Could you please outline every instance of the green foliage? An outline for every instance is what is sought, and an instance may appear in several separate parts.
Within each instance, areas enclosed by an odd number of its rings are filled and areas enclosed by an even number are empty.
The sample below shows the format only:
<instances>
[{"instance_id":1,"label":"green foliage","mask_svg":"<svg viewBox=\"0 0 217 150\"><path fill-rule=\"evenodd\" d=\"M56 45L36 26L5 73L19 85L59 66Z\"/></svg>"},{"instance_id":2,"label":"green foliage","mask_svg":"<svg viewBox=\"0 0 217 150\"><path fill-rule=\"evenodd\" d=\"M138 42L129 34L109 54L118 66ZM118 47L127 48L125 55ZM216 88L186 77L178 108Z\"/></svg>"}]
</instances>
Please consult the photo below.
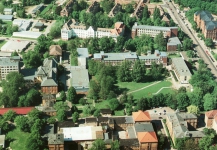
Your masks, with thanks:
<instances>
[{"instance_id":1,"label":"green foliage","mask_svg":"<svg viewBox=\"0 0 217 150\"><path fill-rule=\"evenodd\" d=\"M67 115L65 110L63 109L59 109L61 110L57 110L57 118L59 122L61 122L67 119Z\"/></svg>"},{"instance_id":2,"label":"green foliage","mask_svg":"<svg viewBox=\"0 0 217 150\"><path fill-rule=\"evenodd\" d=\"M86 99L82 98L79 100L79 104L85 105L86 103Z\"/></svg>"},{"instance_id":3,"label":"green foliage","mask_svg":"<svg viewBox=\"0 0 217 150\"><path fill-rule=\"evenodd\" d=\"M60 20L61 21L56 21L54 25L52 26L50 30L49 35L54 38L57 38L61 36L61 29L64 23L64 22Z\"/></svg>"},{"instance_id":4,"label":"green foliage","mask_svg":"<svg viewBox=\"0 0 217 150\"><path fill-rule=\"evenodd\" d=\"M72 105L71 109L72 115L74 112L78 112L78 108L74 105Z\"/></svg>"},{"instance_id":5,"label":"green foliage","mask_svg":"<svg viewBox=\"0 0 217 150\"><path fill-rule=\"evenodd\" d=\"M16 116L16 113L12 110L10 110L6 112L3 116L4 120L7 121L12 121L13 122Z\"/></svg>"},{"instance_id":6,"label":"green foliage","mask_svg":"<svg viewBox=\"0 0 217 150\"><path fill-rule=\"evenodd\" d=\"M160 13L160 12L159 8L155 7L153 14L153 19L154 21L161 16Z\"/></svg>"},{"instance_id":7,"label":"green foliage","mask_svg":"<svg viewBox=\"0 0 217 150\"><path fill-rule=\"evenodd\" d=\"M77 96L75 88L71 86L68 90L67 93L67 100L73 103L73 104L77 103Z\"/></svg>"},{"instance_id":8,"label":"green foliage","mask_svg":"<svg viewBox=\"0 0 217 150\"><path fill-rule=\"evenodd\" d=\"M183 50L186 51L192 48L193 42L191 39L187 38L186 37L183 41Z\"/></svg>"},{"instance_id":9,"label":"green foliage","mask_svg":"<svg viewBox=\"0 0 217 150\"><path fill-rule=\"evenodd\" d=\"M118 140L116 140L112 142L111 145L111 150L119 150L120 148L120 144Z\"/></svg>"},{"instance_id":10,"label":"green foliage","mask_svg":"<svg viewBox=\"0 0 217 150\"><path fill-rule=\"evenodd\" d=\"M132 81L137 82L139 82L143 80L146 72L145 67L141 62L137 60L134 65L132 71L131 75L132 77Z\"/></svg>"},{"instance_id":11,"label":"green foliage","mask_svg":"<svg viewBox=\"0 0 217 150\"><path fill-rule=\"evenodd\" d=\"M176 96L178 104L178 109L181 110L186 110L187 106L189 106L189 101L188 97L186 93L178 93Z\"/></svg>"},{"instance_id":12,"label":"green foliage","mask_svg":"<svg viewBox=\"0 0 217 150\"><path fill-rule=\"evenodd\" d=\"M117 73L118 79L122 82L128 82L132 80L131 77L131 71L130 70L131 66L131 62L127 61L123 61L125 62L122 62L121 66L119 67Z\"/></svg>"},{"instance_id":13,"label":"green foliage","mask_svg":"<svg viewBox=\"0 0 217 150\"><path fill-rule=\"evenodd\" d=\"M84 115L89 116L93 114L95 110L95 108L91 106L87 105L83 107L83 111L82 111Z\"/></svg>"},{"instance_id":14,"label":"green foliage","mask_svg":"<svg viewBox=\"0 0 217 150\"><path fill-rule=\"evenodd\" d=\"M105 143L103 140L99 139L95 140L92 144L92 148L91 146L90 150L106 150Z\"/></svg>"},{"instance_id":15,"label":"green foliage","mask_svg":"<svg viewBox=\"0 0 217 150\"><path fill-rule=\"evenodd\" d=\"M79 113L78 112L74 112L72 116L73 122L76 123L78 121L79 117Z\"/></svg>"},{"instance_id":16,"label":"green foliage","mask_svg":"<svg viewBox=\"0 0 217 150\"><path fill-rule=\"evenodd\" d=\"M15 51L11 53L11 56L19 56L17 52Z\"/></svg>"},{"instance_id":17,"label":"green foliage","mask_svg":"<svg viewBox=\"0 0 217 150\"><path fill-rule=\"evenodd\" d=\"M133 13L134 10L133 5L132 3L128 3L130 4L126 4L124 10L128 13L130 14Z\"/></svg>"},{"instance_id":18,"label":"green foliage","mask_svg":"<svg viewBox=\"0 0 217 150\"><path fill-rule=\"evenodd\" d=\"M99 109L96 109L93 114L94 117L98 117L101 116L100 111Z\"/></svg>"},{"instance_id":19,"label":"green foliage","mask_svg":"<svg viewBox=\"0 0 217 150\"><path fill-rule=\"evenodd\" d=\"M109 100L109 106L112 111L117 110L117 108L118 108L120 104L118 100L116 98L112 98L114 99Z\"/></svg>"},{"instance_id":20,"label":"green foliage","mask_svg":"<svg viewBox=\"0 0 217 150\"><path fill-rule=\"evenodd\" d=\"M194 58L196 56L194 52L192 50L188 50L186 53L186 55L190 58Z\"/></svg>"},{"instance_id":21,"label":"green foliage","mask_svg":"<svg viewBox=\"0 0 217 150\"><path fill-rule=\"evenodd\" d=\"M190 113L197 114L195 115L199 114L200 110L199 110L198 106L191 105L187 107L187 112Z\"/></svg>"},{"instance_id":22,"label":"green foliage","mask_svg":"<svg viewBox=\"0 0 217 150\"><path fill-rule=\"evenodd\" d=\"M49 117L47 120L48 123L50 124L54 124L56 121L55 117Z\"/></svg>"},{"instance_id":23,"label":"green foliage","mask_svg":"<svg viewBox=\"0 0 217 150\"><path fill-rule=\"evenodd\" d=\"M214 44L212 39L211 38L207 38L206 40L205 38L205 45L208 47L212 47Z\"/></svg>"},{"instance_id":24,"label":"green foliage","mask_svg":"<svg viewBox=\"0 0 217 150\"><path fill-rule=\"evenodd\" d=\"M217 104L215 96L209 93L205 94L205 96L203 97L204 103L204 109L205 111L212 110L216 109L216 102Z\"/></svg>"},{"instance_id":25,"label":"green foliage","mask_svg":"<svg viewBox=\"0 0 217 150\"><path fill-rule=\"evenodd\" d=\"M102 0L101 3L102 9L103 7L104 12L109 13L110 11L114 6L114 2L111 0Z\"/></svg>"},{"instance_id":26,"label":"green foliage","mask_svg":"<svg viewBox=\"0 0 217 150\"><path fill-rule=\"evenodd\" d=\"M28 51L28 52L23 54L23 61L26 69L27 68L36 68L40 66L41 64L42 66L42 60L41 56L38 52L34 51Z\"/></svg>"}]
</instances>

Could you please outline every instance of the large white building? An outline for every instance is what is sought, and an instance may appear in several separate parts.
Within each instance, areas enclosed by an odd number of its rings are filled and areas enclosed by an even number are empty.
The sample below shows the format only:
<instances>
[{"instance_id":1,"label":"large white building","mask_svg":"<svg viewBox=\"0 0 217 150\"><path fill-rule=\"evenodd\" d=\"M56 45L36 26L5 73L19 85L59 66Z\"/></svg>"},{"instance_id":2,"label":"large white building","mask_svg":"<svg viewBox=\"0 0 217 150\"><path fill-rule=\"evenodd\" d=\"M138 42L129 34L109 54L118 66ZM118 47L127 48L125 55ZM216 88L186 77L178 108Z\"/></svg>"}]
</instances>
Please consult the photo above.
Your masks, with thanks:
<instances>
[{"instance_id":1,"label":"large white building","mask_svg":"<svg viewBox=\"0 0 217 150\"><path fill-rule=\"evenodd\" d=\"M63 40L67 40L73 37L87 38L92 37L97 37L99 38L107 36L107 37L111 37L115 39L119 36L123 35L124 33L125 26L124 26L123 22L117 22L115 23L115 27L114 29L102 28L98 28L95 30L91 25L88 29L86 26L82 25L81 25L73 19L71 20L70 20L66 23L64 25L62 29L61 30L61 37Z\"/></svg>"},{"instance_id":2,"label":"large white building","mask_svg":"<svg viewBox=\"0 0 217 150\"><path fill-rule=\"evenodd\" d=\"M27 31L30 26L32 21L30 20L18 19L14 19L13 24L13 26L18 26L18 31Z\"/></svg>"}]
</instances>

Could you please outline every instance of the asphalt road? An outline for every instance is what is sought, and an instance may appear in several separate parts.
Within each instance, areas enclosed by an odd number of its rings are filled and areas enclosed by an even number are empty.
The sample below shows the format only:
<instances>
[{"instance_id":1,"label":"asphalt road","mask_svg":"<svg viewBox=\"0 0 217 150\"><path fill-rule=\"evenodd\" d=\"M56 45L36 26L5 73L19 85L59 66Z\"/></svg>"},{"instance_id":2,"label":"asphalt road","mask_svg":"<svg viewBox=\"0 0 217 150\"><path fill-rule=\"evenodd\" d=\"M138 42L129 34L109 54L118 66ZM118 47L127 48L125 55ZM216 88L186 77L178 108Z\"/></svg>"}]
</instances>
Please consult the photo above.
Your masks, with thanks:
<instances>
[{"instance_id":1,"label":"asphalt road","mask_svg":"<svg viewBox=\"0 0 217 150\"><path fill-rule=\"evenodd\" d=\"M196 49L199 55L204 61L208 66L208 67L211 71L214 77L217 78L217 72L216 68L210 59L205 52L204 49L198 40L192 32L194 30L190 31L181 18L181 17L177 12L176 8L175 7L172 3L173 2L167 2L164 0L165 1L165 5L171 10L168 11L171 17L172 15L177 21L177 22L182 30L193 40L193 44L195 45L195 49Z\"/></svg>"}]
</instances>

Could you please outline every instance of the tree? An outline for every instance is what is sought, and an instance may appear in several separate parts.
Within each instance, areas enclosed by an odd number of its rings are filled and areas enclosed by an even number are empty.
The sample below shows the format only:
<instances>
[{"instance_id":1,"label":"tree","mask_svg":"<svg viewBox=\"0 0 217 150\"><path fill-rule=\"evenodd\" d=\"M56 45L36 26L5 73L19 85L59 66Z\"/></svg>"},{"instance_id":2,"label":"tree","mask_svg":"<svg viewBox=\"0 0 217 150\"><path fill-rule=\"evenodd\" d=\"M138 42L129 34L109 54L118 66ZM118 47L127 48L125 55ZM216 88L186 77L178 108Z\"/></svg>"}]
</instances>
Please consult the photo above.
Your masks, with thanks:
<instances>
[{"instance_id":1,"label":"tree","mask_svg":"<svg viewBox=\"0 0 217 150\"><path fill-rule=\"evenodd\" d=\"M184 145L182 147L183 150L200 150L198 147L198 143L197 145L195 141L193 140L195 139L187 139L184 143Z\"/></svg>"},{"instance_id":2,"label":"tree","mask_svg":"<svg viewBox=\"0 0 217 150\"><path fill-rule=\"evenodd\" d=\"M12 110L10 110L6 112L3 116L4 120L7 121L14 121L15 117L16 117L16 113Z\"/></svg>"},{"instance_id":3,"label":"tree","mask_svg":"<svg viewBox=\"0 0 217 150\"><path fill-rule=\"evenodd\" d=\"M123 50L124 45L125 41L125 37L121 36L118 36L117 39L117 41L115 45L114 50L116 52L122 52Z\"/></svg>"},{"instance_id":4,"label":"tree","mask_svg":"<svg viewBox=\"0 0 217 150\"><path fill-rule=\"evenodd\" d=\"M98 117L101 116L100 111L99 109L96 109L93 114L94 117Z\"/></svg>"},{"instance_id":5,"label":"tree","mask_svg":"<svg viewBox=\"0 0 217 150\"><path fill-rule=\"evenodd\" d=\"M149 14L148 10L148 6L146 4L142 12L142 18L146 20L150 17Z\"/></svg>"},{"instance_id":6,"label":"tree","mask_svg":"<svg viewBox=\"0 0 217 150\"><path fill-rule=\"evenodd\" d=\"M205 38L205 45L208 47L212 47L213 45L214 44L212 39L211 38L207 38L206 40Z\"/></svg>"},{"instance_id":7,"label":"tree","mask_svg":"<svg viewBox=\"0 0 217 150\"><path fill-rule=\"evenodd\" d=\"M119 101L115 98L114 98L110 100L109 99L109 104L110 108L112 111L116 110L119 106L120 105Z\"/></svg>"},{"instance_id":8,"label":"tree","mask_svg":"<svg viewBox=\"0 0 217 150\"><path fill-rule=\"evenodd\" d=\"M130 14L133 13L134 9L132 4L130 2L128 5L127 3L124 10L128 13Z\"/></svg>"},{"instance_id":9,"label":"tree","mask_svg":"<svg viewBox=\"0 0 217 150\"><path fill-rule=\"evenodd\" d=\"M61 21L57 21L51 28L49 34L51 37L56 38L60 37L61 35L61 31L62 25L65 23Z\"/></svg>"},{"instance_id":10,"label":"tree","mask_svg":"<svg viewBox=\"0 0 217 150\"><path fill-rule=\"evenodd\" d=\"M30 130L30 128L28 122L28 117L22 116L17 116L14 121L16 123L16 127L22 131L25 132L29 132Z\"/></svg>"},{"instance_id":11,"label":"tree","mask_svg":"<svg viewBox=\"0 0 217 150\"><path fill-rule=\"evenodd\" d=\"M61 110L57 110L57 118L59 122L63 121L67 119L67 115L65 110L63 109L59 109Z\"/></svg>"},{"instance_id":12,"label":"tree","mask_svg":"<svg viewBox=\"0 0 217 150\"><path fill-rule=\"evenodd\" d=\"M66 95L64 91L61 91L60 94L60 99L63 101L67 100L66 99Z\"/></svg>"},{"instance_id":13,"label":"tree","mask_svg":"<svg viewBox=\"0 0 217 150\"><path fill-rule=\"evenodd\" d=\"M186 55L190 58L194 58L195 57L195 53L191 50L188 50L186 53Z\"/></svg>"},{"instance_id":14,"label":"tree","mask_svg":"<svg viewBox=\"0 0 217 150\"><path fill-rule=\"evenodd\" d=\"M212 94L208 93L204 96L203 101L204 99L204 109L205 111L212 110L216 109L216 99Z\"/></svg>"},{"instance_id":15,"label":"tree","mask_svg":"<svg viewBox=\"0 0 217 150\"><path fill-rule=\"evenodd\" d=\"M77 109L76 105L72 105L71 109L72 115L74 112L78 112L78 107Z\"/></svg>"},{"instance_id":16,"label":"tree","mask_svg":"<svg viewBox=\"0 0 217 150\"><path fill-rule=\"evenodd\" d=\"M137 62L136 60L133 68L132 71L132 80L135 82L139 82L143 80L146 72L145 70L145 66L143 65L142 64L138 59Z\"/></svg>"},{"instance_id":17,"label":"tree","mask_svg":"<svg viewBox=\"0 0 217 150\"><path fill-rule=\"evenodd\" d=\"M11 53L11 56L19 56L17 52L15 51Z\"/></svg>"},{"instance_id":18,"label":"tree","mask_svg":"<svg viewBox=\"0 0 217 150\"><path fill-rule=\"evenodd\" d=\"M23 54L23 61L26 69L27 68L36 68L40 66L41 64L42 66L42 60L41 56L38 52L34 51L28 51L28 52Z\"/></svg>"},{"instance_id":19,"label":"tree","mask_svg":"<svg viewBox=\"0 0 217 150\"><path fill-rule=\"evenodd\" d=\"M37 119L33 122L35 123L31 126L31 133L37 133L42 134L45 123L46 122L42 119Z\"/></svg>"},{"instance_id":20,"label":"tree","mask_svg":"<svg viewBox=\"0 0 217 150\"><path fill-rule=\"evenodd\" d=\"M199 114L199 110L200 111L198 107L198 106L191 105L187 107L187 112L190 113L197 114L195 115Z\"/></svg>"},{"instance_id":21,"label":"tree","mask_svg":"<svg viewBox=\"0 0 217 150\"><path fill-rule=\"evenodd\" d=\"M103 140L99 139L95 140L92 144L92 148L91 146L90 150L106 150L105 143Z\"/></svg>"},{"instance_id":22,"label":"tree","mask_svg":"<svg viewBox=\"0 0 217 150\"><path fill-rule=\"evenodd\" d=\"M177 93L176 99L177 97L178 109L181 110L186 110L187 106L189 106L189 102L188 97L186 93L179 93L178 95Z\"/></svg>"},{"instance_id":23,"label":"tree","mask_svg":"<svg viewBox=\"0 0 217 150\"><path fill-rule=\"evenodd\" d=\"M72 86L68 89L67 94L67 100L73 103L74 105L77 101L77 96L75 88Z\"/></svg>"},{"instance_id":24,"label":"tree","mask_svg":"<svg viewBox=\"0 0 217 150\"><path fill-rule=\"evenodd\" d=\"M85 105L86 103L86 99L82 98L79 100L79 104Z\"/></svg>"},{"instance_id":25,"label":"tree","mask_svg":"<svg viewBox=\"0 0 217 150\"><path fill-rule=\"evenodd\" d=\"M17 11L17 16L21 18L25 18L26 15L25 12L24 8Z\"/></svg>"},{"instance_id":26,"label":"tree","mask_svg":"<svg viewBox=\"0 0 217 150\"><path fill-rule=\"evenodd\" d=\"M74 112L72 118L74 123L76 123L78 121L79 117L79 113L78 112Z\"/></svg>"},{"instance_id":27,"label":"tree","mask_svg":"<svg viewBox=\"0 0 217 150\"><path fill-rule=\"evenodd\" d=\"M120 144L118 140L116 140L112 142L111 145L111 150L120 150Z\"/></svg>"},{"instance_id":28,"label":"tree","mask_svg":"<svg viewBox=\"0 0 217 150\"><path fill-rule=\"evenodd\" d=\"M213 137L209 136L207 136L203 137L203 138L199 140L199 146L200 150L209 150L209 148L213 143Z\"/></svg>"},{"instance_id":29,"label":"tree","mask_svg":"<svg viewBox=\"0 0 217 150\"><path fill-rule=\"evenodd\" d=\"M188 50L192 48L193 42L191 39L187 38L185 38L183 42L183 49L184 51Z\"/></svg>"},{"instance_id":30,"label":"tree","mask_svg":"<svg viewBox=\"0 0 217 150\"><path fill-rule=\"evenodd\" d=\"M114 2L111 0L102 0L101 3L101 5L105 13L106 12L108 14L110 10L114 7Z\"/></svg>"},{"instance_id":31,"label":"tree","mask_svg":"<svg viewBox=\"0 0 217 150\"><path fill-rule=\"evenodd\" d=\"M153 19L154 21L161 16L160 13L160 12L159 8L155 7L153 14Z\"/></svg>"},{"instance_id":32,"label":"tree","mask_svg":"<svg viewBox=\"0 0 217 150\"><path fill-rule=\"evenodd\" d=\"M143 111L147 109L148 109L148 99L144 97L142 98L137 102L137 106L138 110L142 110Z\"/></svg>"},{"instance_id":33,"label":"tree","mask_svg":"<svg viewBox=\"0 0 217 150\"><path fill-rule=\"evenodd\" d=\"M120 67L119 66L117 73L118 79L122 82L130 82L132 78L131 77L131 70L130 72L131 63L129 61L126 61L122 62L122 63Z\"/></svg>"},{"instance_id":34,"label":"tree","mask_svg":"<svg viewBox=\"0 0 217 150\"><path fill-rule=\"evenodd\" d=\"M154 41L156 45L156 49L157 48L162 51L165 51L166 49L166 42L164 38L163 32L160 32L159 34L155 36Z\"/></svg>"},{"instance_id":35,"label":"tree","mask_svg":"<svg viewBox=\"0 0 217 150\"><path fill-rule=\"evenodd\" d=\"M99 47L101 50L102 51L106 52L110 52L114 49L115 43L115 41L110 37L103 37L99 39Z\"/></svg>"},{"instance_id":36,"label":"tree","mask_svg":"<svg viewBox=\"0 0 217 150\"><path fill-rule=\"evenodd\" d=\"M27 139L25 145L26 149L31 150L41 150L41 145L42 147L43 143L41 139L40 134L36 133L38 134L33 133L35 134L31 133L28 138L28 141Z\"/></svg>"}]
</instances>

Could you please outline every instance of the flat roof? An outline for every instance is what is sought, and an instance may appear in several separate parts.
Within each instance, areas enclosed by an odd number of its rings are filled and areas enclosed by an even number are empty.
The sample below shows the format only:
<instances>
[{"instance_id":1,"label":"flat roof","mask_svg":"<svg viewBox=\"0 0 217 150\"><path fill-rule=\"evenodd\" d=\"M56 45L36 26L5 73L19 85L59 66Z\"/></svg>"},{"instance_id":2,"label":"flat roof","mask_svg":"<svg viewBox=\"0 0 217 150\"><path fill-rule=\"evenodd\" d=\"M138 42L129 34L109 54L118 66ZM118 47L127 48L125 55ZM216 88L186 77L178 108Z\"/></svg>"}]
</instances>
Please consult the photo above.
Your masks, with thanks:
<instances>
[{"instance_id":1,"label":"flat roof","mask_svg":"<svg viewBox=\"0 0 217 150\"><path fill-rule=\"evenodd\" d=\"M180 45L178 44L182 45L182 44L179 39L178 37L171 37L173 38L169 38L168 41L167 45Z\"/></svg>"},{"instance_id":2,"label":"flat roof","mask_svg":"<svg viewBox=\"0 0 217 150\"><path fill-rule=\"evenodd\" d=\"M2 52L13 52L15 51L20 52L24 49L27 48L28 44L29 46L30 41L13 40L11 40L9 41L2 46L1 49Z\"/></svg>"},{"instance_id":3,"label":"flat roof","mask_svg":"<svg viewBox=\"0 0 217 150\"><path fill-rule=\"evenodd\" d=\"M3 20L12 20L13 19L13 15L0 15L0 19Z\"/></svg>"},{"instance_id":4,"label":"flat roof","mask_svg":"<svg viewBox=\"0 0 217 150\"><path fill-rule=\"evenodd\" d=\"M23 32L13 32L13 37L20 37L29 38L36 39L43 34L39 32L25 31L21 31Z\"/></svg>"},{"instance_id":5,"label":"flat roof","mask_svg":"<svg viewBox=\"0 0 217 150\"><path fill-rule=\"evenodd\" d=\"M183 58L179 57L181 58L172 58L172 63L173 63L175 67L177 72L178 72L180 76L191 76L192 75Z\"/></svg>"},{"instance_id":6,"label":"flat roof","mask_svg":"<svg viewBox=\"0 0 217 150\"><path fill-rule=\"evenodd\" d=\"M66 128L62 128L62 129L64 136L64 141L80 141L89 140L93 140L97 139L96 133L97 131L101 131L102 133L102 127L100 126L93 127L91 126L87 126L85 127L78 127Z\"/></svg>"},{"instance_id":7,"label":"flat roof","mask_svg":"<svg viewBox=\"0 0 217 150\"><path fill-rule=\"evenodd\" d=\"M142 25L136 25L134 24L132 28L133 29L148 29L152 30L165 31L170 31L172 29L178 29L178 27L168 27L156 26Z\"/></svg>"},{"instance_id":8,"label":"flat roof","mask_svg":"<svg viewBox=\"0 0 217 150\"><path fill-rule=\"evenodd\" d=\"M0 57L0 66L17 66L18 68L19 64L19 61L15 61L11 58L13 57Z\"/></svg>"},{"instance_id":9,"label":"flat roof","mask_svg":"<svg viewBox=\"0 0 217 150\"><path fill-rule=\"evenodd\" d=\"M72 86L76 89L90 88L89 87L89 79L88 70L84 68L80 67L76 67L76 65L74 68L72 65L70 69L71 73L70 75L71 79L71 86Z\"/></svg>"},{"instance_id":10,"label":"flat roof","mask_svg":"<svg viewBox=\"0 0 217 150\"><path fill-rule=\"evenodd\" d=\"M89 56L88 49L86 48L77 48L78 56L79 57L83 57L88 58Z\"/></svg>"},{"instance_id":11,"label":"flat roof","mask_svg":"<svg viewBox=\"0 0 217 150\"><path fill-rule=\"evenodd\" d=\"M0 135L0 145L5 145L5 135ZM4 147L3 146L3 148L4 148Z\"/></svg>"}]
</instances>

